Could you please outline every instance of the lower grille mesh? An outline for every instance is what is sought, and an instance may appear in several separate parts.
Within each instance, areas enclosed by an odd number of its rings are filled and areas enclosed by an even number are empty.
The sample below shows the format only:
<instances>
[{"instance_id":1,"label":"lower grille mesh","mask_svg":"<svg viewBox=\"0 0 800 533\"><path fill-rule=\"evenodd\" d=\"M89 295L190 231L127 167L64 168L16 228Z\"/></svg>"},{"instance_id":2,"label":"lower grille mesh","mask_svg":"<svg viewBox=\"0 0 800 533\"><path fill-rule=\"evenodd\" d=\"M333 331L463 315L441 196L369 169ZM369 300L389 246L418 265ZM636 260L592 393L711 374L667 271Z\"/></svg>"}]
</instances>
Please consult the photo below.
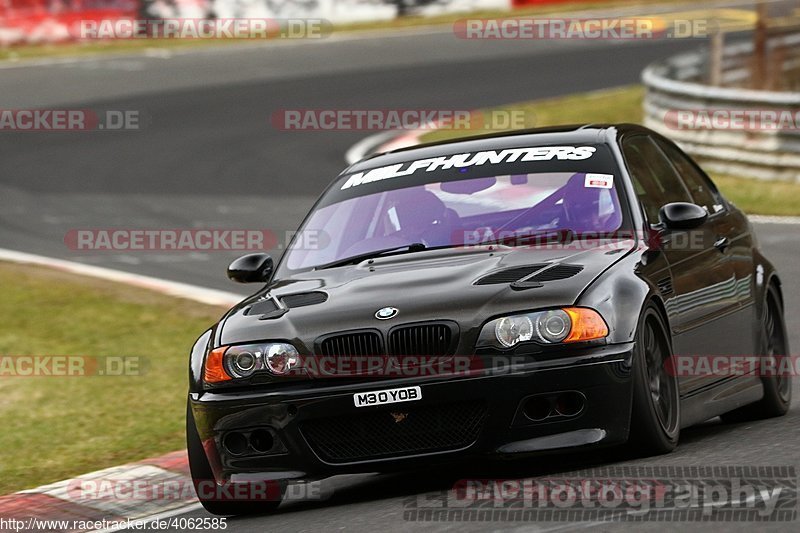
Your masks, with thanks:
<instances>
[{"instance_id":1,"label":"lower grille mesh","mask_svg":"<svg viewBox=\"0 0 800 533\"><path fill-rule=\"evenodd\" d=\"M355 461L459 449L469 446L478 438L488 412L484 402L474 401L423 407L408 407L397 405L379 410L366 409L363 415L318 419L302 423L301 431L311 447L324 461L332 463L343 463Z\"/></svg>"}]
</instances>

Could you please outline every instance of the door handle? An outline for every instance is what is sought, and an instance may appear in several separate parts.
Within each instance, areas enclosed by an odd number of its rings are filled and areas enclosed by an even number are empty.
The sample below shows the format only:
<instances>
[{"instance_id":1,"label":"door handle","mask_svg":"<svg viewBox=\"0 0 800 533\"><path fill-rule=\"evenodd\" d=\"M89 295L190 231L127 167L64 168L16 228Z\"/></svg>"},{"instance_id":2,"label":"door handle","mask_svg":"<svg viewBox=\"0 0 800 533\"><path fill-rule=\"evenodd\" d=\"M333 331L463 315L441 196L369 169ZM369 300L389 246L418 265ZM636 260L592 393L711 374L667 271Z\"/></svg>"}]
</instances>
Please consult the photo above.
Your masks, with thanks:
<instances>
[{"instance_id":1,"label":"door handle","mask_svg":"<svg viewBox=\"0 0 800 533\"><path fill-rule=\"evenodd\" d=\"M724 253L727 248L729 247L730 243L729 239L728 238L723 236L724 237L718 237L714 244L714 247L718 249L719 251Z\"/></svg>"}]
</instances>

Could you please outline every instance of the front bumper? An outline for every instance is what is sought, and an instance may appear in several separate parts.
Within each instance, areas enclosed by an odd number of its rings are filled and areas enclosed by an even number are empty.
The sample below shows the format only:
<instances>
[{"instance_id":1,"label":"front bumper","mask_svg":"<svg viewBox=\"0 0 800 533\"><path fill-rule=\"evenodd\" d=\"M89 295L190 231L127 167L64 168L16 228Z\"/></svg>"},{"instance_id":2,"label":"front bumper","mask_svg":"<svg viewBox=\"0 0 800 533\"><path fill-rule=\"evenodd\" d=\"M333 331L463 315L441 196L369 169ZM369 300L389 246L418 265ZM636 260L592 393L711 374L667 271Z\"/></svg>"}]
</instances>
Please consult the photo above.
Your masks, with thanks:
<instances>
[{"instance_id":1,"label":"front bumper","mask_svg":"<svg viewBox=\"0 0 800 533\"><path fill-rule=\"evenodd\" d=\"M393 471L449 462L511 457L616 444L628 440L632 388L631 384L632 344L597 347L581 355L554 360L528 362L474 376L391 379L343 384L332 382L312 386L304 382L280 389L191 393L189 399L199 435L218 480L318 479L338 474ZM405 418L454 404L482 406L480 422L467 442L444 449L431 448L399 454L331 459L309 435L308 425L319 421L346 420L357 423L359 417L378 416ZM531 397L549 397L565 392L583 399L580 412L572 416L556 416L536 421L523 411ZM354 407L354 393L398 388L420 386L422 400L380 406ZM226 436L234 432L247 434L256 429L267 430L274 439L274 446L268 454L234 455L228 450ZM381 435L369 434L371 444L379 443Z\"/></svg>"}]
</instances>

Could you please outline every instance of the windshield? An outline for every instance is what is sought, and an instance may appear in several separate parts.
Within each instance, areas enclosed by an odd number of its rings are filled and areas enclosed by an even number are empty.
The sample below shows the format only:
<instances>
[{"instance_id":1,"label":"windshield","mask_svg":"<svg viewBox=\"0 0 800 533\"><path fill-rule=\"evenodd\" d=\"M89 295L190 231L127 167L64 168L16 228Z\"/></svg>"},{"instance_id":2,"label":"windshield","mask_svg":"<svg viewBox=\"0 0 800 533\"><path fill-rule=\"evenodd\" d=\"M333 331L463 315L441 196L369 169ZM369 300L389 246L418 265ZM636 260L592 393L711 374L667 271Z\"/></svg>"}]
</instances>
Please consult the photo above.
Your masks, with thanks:
<instances>
[{"instance_id":1,"label":"windshield","mask_svg":"<svg viewBox=\"0 0 800 533\"><path fill-rule=\"evenodd\" d=\"M530 235L568 231L578 236L585 234L612 233L622 228L624 218L613 170L606 165L599 169L579 169L588 165L579 161L568 164L576 170L533 171L473 177L463 175L476 169L459 168L448 172L429 172L421 165L422 172L390 175L383 173L380 179L367 184L362 172L354 182L353 175L343 177L319 203L300 231L325 235L324 246L307 247L300 238L291 245L281 265L291 270L300 270L335 264L343 260L410 246L410 251L457 246L502 240L513 235ZM528 170L538 165L527 163Z\"/></svg>"}]
</instances>

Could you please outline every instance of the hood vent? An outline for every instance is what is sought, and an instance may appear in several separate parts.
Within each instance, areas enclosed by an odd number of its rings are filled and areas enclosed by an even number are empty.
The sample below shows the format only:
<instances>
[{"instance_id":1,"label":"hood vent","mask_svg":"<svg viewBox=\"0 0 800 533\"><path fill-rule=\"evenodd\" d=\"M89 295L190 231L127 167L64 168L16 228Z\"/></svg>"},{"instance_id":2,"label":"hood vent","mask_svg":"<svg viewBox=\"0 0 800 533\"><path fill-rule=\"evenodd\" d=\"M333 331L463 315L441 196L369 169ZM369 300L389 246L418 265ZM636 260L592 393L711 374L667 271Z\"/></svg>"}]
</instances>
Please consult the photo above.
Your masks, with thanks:
<instances>
[{"instance_id":1,"label":"hood vent","mask_svg":"<svg viewBox=\"0 0 800 533\"><path fill-rule=\"evenodd\" d=\"M528 265L519 267L515 267L495 272L481 278L473 284L477 285L506 284L511 283L530 275L549 265L546 264L536 264L534 265Z\"/></svg>"},{"instance_id":2,"label":"hood vent","mask_svg":"<svg viewBox=\"0 0 800 533\"><path fill-rule=\"evenodd\" d=\"M327 294L323 292L310 292L304 293L293 294L281 297L281 300L286 307L290 308L294 308L324 303L328 298Z\"/></svg>"},{"instance_id":3,"label":"hood vent","mask_svg":"<svg viewBox=\"0 0 800 533\"><path fill-rule=\"evenodd\" d=\"M574 276L581 272L584 267L580 265L562 264L537 264L511 268L493 273L483 277L476 281L474 285L507 284L515 283L524 279L525 283L536 285L541 283L566 279Z\"/></svg>"},{"instance_id":4,"label":"hood vent","mask_svg":"<svg viewBox=\"0 0 800 533\"><path fill-rule=\"evenodd\" d=\"M558 264L530 278L525 281L543 282L561 280L573 277L583 270L583 266L566 264Z\"/></svg>"},{"instance_id":5,"label":"hood vent","mask_svg":"<svg viewBox=\"0 0 800 533\"><path fill-rule=\"evenodd\" d=\"M270 299L262 300L257 302L248 308L244 310L244 315L269 315L276 312L280 310L280 309L276 302L271 298Z\"/></svg>"},{"instance_id":6,"label":"hood vent","mask_svg":"<svg viewBox=\"0 0 800 533\"><path fill-rule=\"evenodd\" d=\"M258 301L244 310L244 315L260 315L259 319L272 319L277 318L288 312L290 308L294 308L318 304L327 301L328 295L323 292L315 291L313 292L293 294L282 297L279 302L274 295L269 295L263 299Z\"/></svg>"}]
</instances>

